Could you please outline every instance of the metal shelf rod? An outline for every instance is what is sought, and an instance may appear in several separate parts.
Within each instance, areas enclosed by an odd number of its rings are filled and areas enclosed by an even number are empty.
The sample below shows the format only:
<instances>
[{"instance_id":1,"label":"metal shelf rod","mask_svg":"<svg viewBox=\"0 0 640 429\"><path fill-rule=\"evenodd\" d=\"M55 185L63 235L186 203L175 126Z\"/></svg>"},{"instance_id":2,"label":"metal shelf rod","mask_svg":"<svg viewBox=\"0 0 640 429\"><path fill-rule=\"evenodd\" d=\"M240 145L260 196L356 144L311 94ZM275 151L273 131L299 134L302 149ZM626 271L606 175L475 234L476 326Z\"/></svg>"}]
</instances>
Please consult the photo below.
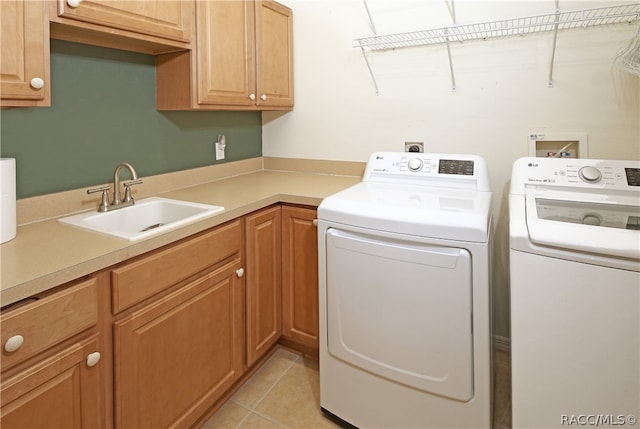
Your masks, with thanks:
<instances>
[{"instance_id":1,"label":"metal shelf rod","mask_svg":"<svg viewBox=\"0 0 640 429\"><path fill-rule=\"evenodd\" d=\"M555 0L556 10L556 21L554 27L554 34L552 50L549 75L548 82L548 87L553 89L553 72L555 56L557 41L557 35L560 17L559 0Z\"/></svg>"},{"instance_id":2,"label":"metal shelf rod","mask_svg":"<svg viewBox=\"0 0 640 429\"><path fill-rule=\"evenodd\" d=\"M366 0L363 0L364 5L369 21L371 27L374 34L377 34L377 31L371 14Z\"/></svg>"}]
</instances>

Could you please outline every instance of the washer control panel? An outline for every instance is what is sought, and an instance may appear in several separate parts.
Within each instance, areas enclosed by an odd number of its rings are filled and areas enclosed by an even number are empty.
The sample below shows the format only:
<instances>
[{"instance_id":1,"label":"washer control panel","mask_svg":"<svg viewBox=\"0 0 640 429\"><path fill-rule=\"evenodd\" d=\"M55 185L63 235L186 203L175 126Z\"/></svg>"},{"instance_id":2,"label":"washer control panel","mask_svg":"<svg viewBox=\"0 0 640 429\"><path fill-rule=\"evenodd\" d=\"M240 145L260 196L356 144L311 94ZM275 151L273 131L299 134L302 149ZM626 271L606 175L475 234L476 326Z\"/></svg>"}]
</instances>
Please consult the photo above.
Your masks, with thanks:
<instances>
[{"instance_id":1,"label":"washer control panel","mask_svg":"<svg viewBox=\"0 0 640 429\"><path fill-rule=\"evenodd\" d=\"M538 185L551 188L558 187L569 187L573 188L619 190L637 192L640 196L640 161L604 160L553 158L535 158L531 157L518 159L513 165L513 174L512 187L523 187L527 185Z\"/></svg>"}]
</instances>

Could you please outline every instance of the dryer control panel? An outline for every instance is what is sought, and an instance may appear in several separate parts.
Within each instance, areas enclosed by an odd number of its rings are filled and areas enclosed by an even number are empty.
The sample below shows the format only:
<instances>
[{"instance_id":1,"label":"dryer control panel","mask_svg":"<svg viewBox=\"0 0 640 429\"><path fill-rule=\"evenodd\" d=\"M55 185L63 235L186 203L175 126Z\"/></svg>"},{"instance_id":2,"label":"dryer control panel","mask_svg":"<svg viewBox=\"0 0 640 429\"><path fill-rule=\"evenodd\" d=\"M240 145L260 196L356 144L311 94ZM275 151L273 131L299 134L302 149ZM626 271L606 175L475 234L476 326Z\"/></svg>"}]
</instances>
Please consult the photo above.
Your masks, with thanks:
<instances>
[{"instance_id":1,"label":"dryer control panel","mask_svg":"<svg viewBox=\"0 0 640 429\"><path fill-rule=\"evenodd\" d=\"M368 162L363 181L382 182L392 183L400 181L404 183L410 183L441 187L465 188L480 191L490 191L487 167L484 159L476 155L417 153L393 152L377 152L372 154Z\"/></svg>"}]
</instances>

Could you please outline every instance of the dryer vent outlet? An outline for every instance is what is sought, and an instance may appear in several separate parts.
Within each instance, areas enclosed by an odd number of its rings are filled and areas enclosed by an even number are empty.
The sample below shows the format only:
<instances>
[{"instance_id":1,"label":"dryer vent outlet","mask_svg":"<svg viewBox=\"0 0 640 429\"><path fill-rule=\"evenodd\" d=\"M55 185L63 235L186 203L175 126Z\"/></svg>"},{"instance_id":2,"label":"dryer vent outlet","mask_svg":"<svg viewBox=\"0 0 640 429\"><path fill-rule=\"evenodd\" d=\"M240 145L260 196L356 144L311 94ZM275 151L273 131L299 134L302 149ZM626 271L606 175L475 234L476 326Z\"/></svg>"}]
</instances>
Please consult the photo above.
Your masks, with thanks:
<instances>
[{"instance_id":1,"label":"dryer vent outlet","mask_svg":"<svg viewBox=\"0 0 640 429\"><path fill-rule=\"evenodd\" d=\"M424 153L424 143L422 142L405 142L405 152Z\"/></svg>"}]
</instances>

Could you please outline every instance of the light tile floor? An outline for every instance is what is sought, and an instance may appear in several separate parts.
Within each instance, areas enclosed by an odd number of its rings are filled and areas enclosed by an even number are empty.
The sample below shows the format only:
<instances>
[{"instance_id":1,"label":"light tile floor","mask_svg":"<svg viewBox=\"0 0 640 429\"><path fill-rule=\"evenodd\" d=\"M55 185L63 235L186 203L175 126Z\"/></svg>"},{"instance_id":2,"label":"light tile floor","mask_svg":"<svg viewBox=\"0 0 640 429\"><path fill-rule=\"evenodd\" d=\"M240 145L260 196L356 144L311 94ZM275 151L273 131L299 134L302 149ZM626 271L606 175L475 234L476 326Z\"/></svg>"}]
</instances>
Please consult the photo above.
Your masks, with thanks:
<instances>
[{"instance_id":1,"label":"light tile floor","mask_svg":"<svg viewBox=\"0 0 640 429\"><path fill-rule=\"evenodd\" d=\"M284 348L279 348L267 361L202 428L209 429L235 428L240 429L308 429L339 428L335 424L323 416L320 410L319 387L319 374L317 361L305 358ZM510 375L509 355L498 350L494 355L495 397L494 415L495 429L510 429Z\"/></svg>"}]
</instances>

